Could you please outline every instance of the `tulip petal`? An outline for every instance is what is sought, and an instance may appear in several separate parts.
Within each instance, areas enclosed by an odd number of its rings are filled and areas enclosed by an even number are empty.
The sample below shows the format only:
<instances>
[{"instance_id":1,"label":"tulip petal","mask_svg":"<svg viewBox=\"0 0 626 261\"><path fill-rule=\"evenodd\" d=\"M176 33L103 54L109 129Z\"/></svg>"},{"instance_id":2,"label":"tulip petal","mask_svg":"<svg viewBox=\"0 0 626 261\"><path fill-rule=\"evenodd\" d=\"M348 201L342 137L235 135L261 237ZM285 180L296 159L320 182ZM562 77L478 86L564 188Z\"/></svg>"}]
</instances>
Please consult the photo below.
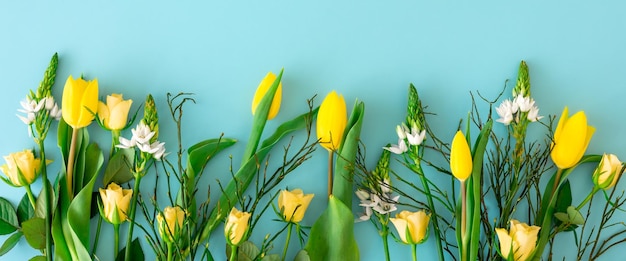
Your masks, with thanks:
<instances>
[{"instance_id":1,"label":"tulip petal","mask_svg":"<svg viewBox=\"0 0 626 261\"><path fill-rule=\"evenodd\" d=\"M347 123L347 111L345 102L343 96L337 94L334 90L325 97L319 109L317 119L317 129L316 127L317 136L320 141L321 146L330 151L337 150L340 146Z\"/></svg>"},{"instance_id":2,"label":"tulip petal","mask_svg":"<svg viewBox=\"0 0 626 261\"><path fill-rule=\"evenodd\" d=\"M257 88L254 95L252 103L252 114L254 115L259 104L264 96L277 78L276 75L269 71ZM279 84L273 98L268 115L268 120L273 119L278 113L280 108L282 96L282 83Z\"/></svg>"},{"instance_id":3,"label":"tulip petal","mask_svg":"<svg viewBox=\"0 0 626 261\"><path fill-rule=\"evenodd\" d=\"M473 165L470 148L464 135L461 131L457 131L453 139L451 148L450 159L450 164L451 170L454 176L461 181L466 180L471 174Z\"/></svg>"}]
</instances>

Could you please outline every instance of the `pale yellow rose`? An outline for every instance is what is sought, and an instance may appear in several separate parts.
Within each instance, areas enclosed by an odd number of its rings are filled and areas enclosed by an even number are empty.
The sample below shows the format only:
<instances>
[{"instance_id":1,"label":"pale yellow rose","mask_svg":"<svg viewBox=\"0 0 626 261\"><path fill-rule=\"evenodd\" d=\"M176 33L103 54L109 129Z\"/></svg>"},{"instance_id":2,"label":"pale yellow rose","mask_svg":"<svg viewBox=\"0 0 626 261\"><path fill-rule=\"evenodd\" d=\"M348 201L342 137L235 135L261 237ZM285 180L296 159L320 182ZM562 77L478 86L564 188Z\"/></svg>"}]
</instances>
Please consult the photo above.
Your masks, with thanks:
<instances>
[{"instance_id":1,"label":"pale yellow rose","mask_svg":"<svg viewBox=\"0 0 626 261\"><path fill-rule=\"evenodd\" d=\"M398 234L403 242L407 244L419 244L424 242L426 238L428 228L430 219L430 214L427 214L425 210L414 212L404 210L397 214L395 218L389 218L398 232Z\"/></svg>"},{"instance_id":2,"label":"pale yellow rose","mask_svg":"<svg viewBox=\"0 0 626 261\"><path fill-rule=\"evenodd\" d=\"M235 245L239 245L246 234L249 226L249 222L251 215L250 213L240 211L234 207L233 207L227 219L225 227L225 236L229 244Z\"/></svg>"},{"instance_id":3,"label":"pale yellow rose","mask_svg":"<svg viewBox=\"0 0 626 261\"><path fill-rule=\"evenodd\" d=\"M99 190L103 205L103 210L105 217L107 221L113 224L118 224L122 223L127 220L127 215L131 198L133 193L132 189L122 189L118 184L114 183L110 183L105 190L101 188Z\"/></svg>"},{"instance_id":4,"label":"pale yellow rose","mask_svg":"<svg viewBox=\"0 0 626 261\"><path fill-rule=\"evenodd\" d=\"M157 217L159 232L164 241L169 242L173 242L177 240L180 236L182 231L186 213L181 207L177 206L173 207L165 207L162 213L159 213Z\"/></svg>"},{"instance_id":5,"label":"pale yellow rose","mask_svg":"<svg viewBox=\"0 0 626 261\"><path fill-rule=\"evenodd\" d=\"M604 154L601 161L595 171L592 177L594 183L598 188L603 189L608 189L612 187L616 184L622 173L622 162L618 159L616 155L612 154Z\"/></svg>"},{"instance_id":6,"label":"pale yellow rose","mask_svg":"<svg viewBox=\"0 0 626 261\"><path fill-rule=\"evenodd\" d=\"M100 101L98 107L98 115L103 124L107 129L114 130L120 130L127 126L128 115L132 104L132 99L124 100L122 94L112 94L107 96L106 104Z\"/></svg>"},{"instance_id":7,"label":"pale yellow rose","mask_svg":"<svg viewBox=\"0 0 626 261\"><path fill-rule=\"evenodd\" d=\"M495 228L500 244L500 253L503 258L507 259L511 258L516 261L526 261L535 249L540 227L536 226L530 226L513 219L512 218L509 232L503 228Z\"/></svg>"},{"instance_id":8,"label":"pale yellow rose","mask_svg":"<svg viewBox=\"0 0 626 261\"><path fill-rule=\"evenodd\" d=\"M301 189L295 189L291 191L285 190L281 191L278 197L278 206L285 220L291 222L297 223L301 221L304 216L309 204L314 196L314 194L309 194L305 195Z\"/></svg>"},{"instance_id":9,"label":"pale yellow rose","mask_svg":"<svg viewBox=\"0 0 626 261\"><path fill-rule=\"evenodd\" d=\"M15 186L19 187L29 185L33 183L39 174L41 166L41 160L34 157L33 151L28 149L18 152L12 153L4 157L6 164L0 166L0 170L8 177L10 182Z\"/></svg>"}]
</instances>

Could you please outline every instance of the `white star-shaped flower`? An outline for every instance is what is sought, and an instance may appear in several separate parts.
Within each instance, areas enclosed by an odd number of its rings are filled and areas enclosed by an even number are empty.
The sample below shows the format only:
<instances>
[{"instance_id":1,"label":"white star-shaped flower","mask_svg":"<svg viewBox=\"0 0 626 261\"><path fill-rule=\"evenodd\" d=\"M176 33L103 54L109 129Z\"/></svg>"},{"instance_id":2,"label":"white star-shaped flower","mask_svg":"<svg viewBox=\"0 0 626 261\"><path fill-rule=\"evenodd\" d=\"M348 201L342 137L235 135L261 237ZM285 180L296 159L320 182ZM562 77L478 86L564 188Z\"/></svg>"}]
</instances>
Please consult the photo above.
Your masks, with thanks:
<instances>
[{"instance_id":1,"label":"white star-shaped flower","mask_svg":"<svg viewBox=\"0 0 626 261\"><path fill-rule=\"evenodd\" d=\"M43 99L39 102L34 101L36 100L31 100L30 98L26 98L26 99L20 102L22 109L18 109L19 112L26 113L26 114L31 113L36 113L38 112L44 107L45 103L45 99Z\"/></svg>"},{"instance_id":2,"label":"white star-shaped flower","mask_svg":"<svg viewBox=\"0 0 626 261\"><path fill-rule=\"evenodd\" d=\"M389 147L383 147L383 149L385 149L395 154L399 154L398 155L402 154L408 150L408 148L403 138L398 140L398 145L392 145Z\"/></svg>"},{"instance_id":3,"label":"white star-shaped flower","mask_svg":"<svg viewBox=\"0 0 626 261\"><path fill-rule=\"evenodd\" d=\"M124 149L128 149L132 148L136 146L136 144L135 140L131 138L130 140L126 139L122 137L119 137L119 143L116 147Z\"/></svg>"},{"instance_id":4,"label":"white star-shaped flower","mask_svg":"<svg viewBox=\"0 0 626 261\"><path fill-rule=\"evenodd\" d=\"M378 196L376 195L372 195L373 200L377 203L372 209L380 214L387 214L397 210L396 203L398 202L399 196L397 196L393 198L386 198L382 199Z\"/></svg>"},{"instance_id":5,"label":"white star-shaped flower","mask_svg":"<svg viewBox=\"0 0 626 261\"><path fill-rule=\"evenodd\" d=\"M131 130L132 134L133 134L133 138L137 144L144 144L150 146L150 140L155 134L155 132L151 131L149 127L141 121L135 128Z\"/></svg>"},{"instance_id":6,"label":"white star-shaped flower","mask_svg":"<svg viewBox=\"0 0 626 261\"><path fill-rule=\"evenodd\" d=\"M35 120L35 113L27 113L25 117L21 115L17 114L16 115L23 123L27 125L31 125Z\"/></svg>"},{"instance_id":7,"label":"white star-shaped flower","mask_svg":"<svg viewBox=\"0 0 626 261\"><path fill-rule=\"evenodd\" d=\"M416 128L412 128L411 133L407 133L407 138L410 145L417 146L421 144L425 138L425 134L426 134L425 130L422 130L421 132Z\"/></svg>"},{"instance_id":8,"label":"white star-shaped flower","mask_svg":"<svg viewBox=\"0 0 626 261\"><path fill-rule=\"evenodd\" d=\"M501 117L495 121L500 122L505 125L509 125L513 119L513 115L517 110L517 104L513 103L509 100L507 99L502 102L499 107L496 108L496 112Z\"/></svg>"},{"instance_id":9,"label":"white star-shaped flower","mask_svg":"<svg viewBox=\"0 0 626 261\"><path fill-rule=\"evenodd\" d=\"M526 112L530 111L532 107L533 107L535 102L532 98L528 97L524 97L520 94L514 99L513 103L516 104L521 112Z\"/></svg>"},{"instance_id":10,"label":"white star-shaped flower","mask_svg":"<svg viewBox=\"0 0 626 261\"><path fill-rule=\"evenodd\" d=\"M534 122L543 118L543 116L539 116L539 109L535 106L533 106L529 111L527 117L527 119L531 121L532 122Z\"/></svg>"}]
</instances>

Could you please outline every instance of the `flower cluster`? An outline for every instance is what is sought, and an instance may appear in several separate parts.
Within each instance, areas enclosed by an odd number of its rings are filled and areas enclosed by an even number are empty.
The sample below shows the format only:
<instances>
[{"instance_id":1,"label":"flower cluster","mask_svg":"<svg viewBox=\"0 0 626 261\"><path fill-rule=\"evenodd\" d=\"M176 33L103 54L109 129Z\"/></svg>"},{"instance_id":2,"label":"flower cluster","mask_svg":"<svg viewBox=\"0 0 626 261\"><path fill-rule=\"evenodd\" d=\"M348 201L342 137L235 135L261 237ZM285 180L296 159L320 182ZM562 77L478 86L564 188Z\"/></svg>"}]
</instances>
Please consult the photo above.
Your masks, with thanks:
<instances>
[{"instance_id":1,"label":"flower cluster","mask_svg":"<svg viewBox=\"0 0 626 261\"><path fill-rule=\"evenodd\" d=\"M140 122L135 128L131 130L132 134L133 134L130 140L123 137L119 137L120 144L116 145L116 147L124 149L130 149L136 147L141 151L145 153L151 154L155 159L160 160L165 153L165 143L157 141L151 142L151 139L155 136L156 132L155 131L151 131L149 126L142 122Z\"/></svg>"},{"instance_id":2,"label":"flower cluster","mask_svg":"<svg viewBox=\"0 0 626 261\"><path fill-rule=\"evenodd\" d=\"M407 141L410 146L417 146L421 145L425 138L426 133L425 129L420 131L417 126L413 126L409 129L405 124L401 124L396 126L396 131L398 138L398 143L384 148L385 149L395 154L402 154L408 151L409 147L407 144Z\"/></svg>"},{"instance_id":3,"label":"flower cluster","mask_svg":"<svg viewBox=\"0 0 626 261\"><path fill-rule=\"evenodd\" d=\"M356 192L357 197L361 200L359 206L364 207L364 213L358 217L358 221L365 221L370 220L371 216L374 213L371 211L375 211L379 214L384 215L388 214L397 210L396 203L398 203L400 196L398 195L392 197L389 182L383 182L380 186L380 193L376 192L369 192L360 188Z\"/></svg>"},{"instance_id":4,"label":"flower cluster","mask_svg":"<svg viewBox=\"0 0 626 261\"><path fill-rule=\"evenodd\" d=\"M525 97L520 92L513 100L507 99L502 102L499 107L496 108L496 111L500 118L495 121L508 125L514 121L519 124L521 118L525 112L526 119L532 122L538 121L544 117L539 115L539 110L535 103L534 99L530 97Z\"/></svg>"},{"instance_id":5,"label":"flower cluster","mask_svg":"<svg viewBox=\"0 0 626 261\"><path fill-rule=\"evenodd\" d=\"M28 97L24 100L20 102L22 108L17 111L26 114L24 115L15 115L25 124L30 125L34 123L36 119L38 114L45 113L55 120L60 120L62 112L58 105L52 96L49 96L42 99L38 102L35 100Z\"/></svg>"}]
</instances>

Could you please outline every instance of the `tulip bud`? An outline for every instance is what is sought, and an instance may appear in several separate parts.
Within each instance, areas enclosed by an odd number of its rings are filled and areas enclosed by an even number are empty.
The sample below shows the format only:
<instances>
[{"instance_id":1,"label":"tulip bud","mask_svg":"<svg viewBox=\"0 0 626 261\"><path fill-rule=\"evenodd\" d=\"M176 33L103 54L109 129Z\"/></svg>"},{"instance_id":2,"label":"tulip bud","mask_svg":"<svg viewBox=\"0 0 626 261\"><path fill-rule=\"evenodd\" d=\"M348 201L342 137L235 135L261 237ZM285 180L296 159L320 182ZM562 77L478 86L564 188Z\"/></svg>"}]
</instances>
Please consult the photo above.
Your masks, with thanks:
<instances>
[{"instance_id":1,"label":"tulip bud","mask_svg":"<svg viewBox=\"0 0 626 261\"><path fill-rule=\"evenodd\" d=\"M2 178L9 184L18 187L26 186L32 184L39 174L41 166L41 160L34 157L32 150L23 150L23 151L12 153L4 157L6 164L0 166L0 169L9 179Z\"/></svg>"},{"instance_id":2,"label":"tulip bud","mask_svg":"<svg viewBox=\"0 0 626 261\"><path fill-rule=\"evenodd\" d=\"M185 211L179 206L173 207L165 207L162 213L159 213L157 217L159 232L161 236L165 242L174 242L181 236L181 232L183 229L184 220L186 215Z\"/></svg>"},{"instance_id":3,"label":"tulip bud","mask_svg":"<svg viewBox=\"0 0 626 261\"><path fill-rule=\"evenodd\" d=\"M317 118L317 136L321 146L330 151L334 151L338 149L342 143L343 135L347 122L347 111L345 102L343 96L338 94L334 91L333 91L327 95L320 106Z\"/></svg>"},{"instance_id":4,"label":"tulip bud","mask_svg":"<svg viewBox=\"0 0 626 261\"><path fill-rule=\"evenodd\" d=\"M131 199L133 192L131 189L122 189L118 184L114 183L110 183L106 190L101 188L99 190L101 198L103 205L102 215L104 216L104 219L113 224L120 224L127 220L127 215Z\"/></svg>"},{"instance_id":5,"label":"tulip bud","mask_svg":"<svg viewBox=\"0 0 626 261\"><path fill-rule=\"evenodd\" d=\"M269 89L273 84L277 77L272 72L268 72L257 88L254 95L252 103L252 114L254 115L259 104ZM279 83L273 98L268 115L268 120L273 119L278 113L280 108L282 96L282 83Z\"/></svg>"},{"instance_id":6,"label":"tulip bud","mask_svg":"<svg viewBox=\"0 0 626 261\"><path fill-rule=\"evenodd\" d=\"M565 107L561 116L554 134L554 139L552 145L551 157L556 166L561 169L567 169L577 164L582 157L586 149L595 130L592 126L587 126L587 118L583 111L578 112L571 117L568 117L568 108Z\"/></svg>"},{"instance_id":7,"label":"tulip bud","mask_svg":"<svg viewBox=\"0 0 626 261\"><path fill-rule=\"evenodd\" d=\"M594 183L597 188L606 190L612 187L616 184L622 173L622 164L615 154L604 154L598 166L594 172L592 178Z\"/></svg>"},{"instance_id":8,"label":"tulip bud","mask_svg":"<svg viewBox=\"0 0 626 261\"><path fill-rule=\"evenodd\" d=\"M122 94L113 94L107 96L107 103L99 102L98 111L98 115L104 127L111 130L120 130L126 127L127 123L128 115L132 102L133 101L129 99L124 101Z\"/></svg>"},{"instance_id":9,"label":"tulip bud","mask_svg":"<svg viewBox=\"0 0 626 261\"><path fill-rule=\"evenodd\" d=\"M75 129L88 126L93 120L98 109L98 83L97 79L90 81L86 81L81 78L73 79L72 76L69 76L64 87L62 101L62 116L65 122L73 128Z\"/></svg>"},{"instance_id":10,"label":"tulip bud","mask_svg":"<svg viewBox=\"0 0 626 261\"><path fill-rule=\"evenodd\" d=\"M450 163L451 171L454 176L461 181L465 181L471 174L473 166L472 158L469 146L465 137L461 131L458 131L454 137L451 148L450 159Z\"/></svg>"},{"instance_id":11,"label":"tulip bud","mask_svg":"<svg viewBox=\"0 0 626 261\"><path fill-rule=\"evenodd\" d=\"M430 214L426 214L424 210L413 212L408 211L404 210L397 214L395 218L390 218L390 220L394 225L399 235L401 240L406 244L419 244L423 243L426 239L427 233L427 229L429 225L430 218Z\"/></svg>"},{"instance_id":12,"label":"tulip bud","mask_svg":"<svg viewBox=\"0 0 626 261\"><path fill-rule=\"evenodd\" d=\"M509 232L503 228L495 228L500 244L500 253L504 259L518 261L524 261L528 259L536 247L537 236L541 227L535 226L529 226L516 220L512 219Z\"/></svg>"},{"instance_id":13,"label":"tulip bud","mask_svg":"<svg viewBox=\"0 0 626 261\"><path fill-rule=\"evenodd\" d=\"M231 245L239 245L246 234L249 226L249 221L251 214L247 212L243 212L238 210L234 207L233 207L227 219L225 227L225 235L227 242Z\"/></svg>"},{"instance_id":14,"label":"tulip bud","mask_svg":"<svg viewBox=\"0 0 626 261\"><path fill-rule=\"evenodd\" d=\"M291 191L285 190L281 191L278 197L278 206L281 212L283 219L289 222L297 223L302 220L307 209L309 204L314 196L314 194L309 194L305 195L301 189L296 189Z\"/></svg>"}]
</instances>

